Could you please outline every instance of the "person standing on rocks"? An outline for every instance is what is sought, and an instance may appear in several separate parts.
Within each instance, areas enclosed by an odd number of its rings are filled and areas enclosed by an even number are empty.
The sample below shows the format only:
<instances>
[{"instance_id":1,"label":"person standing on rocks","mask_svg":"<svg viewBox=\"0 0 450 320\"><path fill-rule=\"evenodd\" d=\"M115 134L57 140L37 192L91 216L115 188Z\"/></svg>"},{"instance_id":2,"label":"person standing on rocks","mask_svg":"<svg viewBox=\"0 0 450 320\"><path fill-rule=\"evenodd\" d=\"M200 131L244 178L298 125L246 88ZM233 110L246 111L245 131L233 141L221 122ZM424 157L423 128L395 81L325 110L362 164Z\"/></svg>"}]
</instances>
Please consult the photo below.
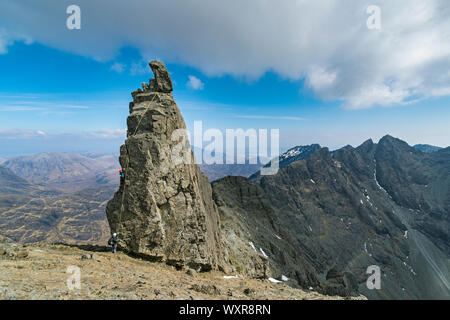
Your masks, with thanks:
<instances>
[{"instance_id":1,"label":"person standing on rocks","mask_svg":"<svg viewBox=\"0 0 450 320\"><path fill-rule=\"evenodd\" d=\"M117 250L117 246L118 242L117 235L116 233L113 233L112 237L108 240L108 245L111 245L112 247L112 253L114 253L115 254Z\"/></svg>"}]
</instances>

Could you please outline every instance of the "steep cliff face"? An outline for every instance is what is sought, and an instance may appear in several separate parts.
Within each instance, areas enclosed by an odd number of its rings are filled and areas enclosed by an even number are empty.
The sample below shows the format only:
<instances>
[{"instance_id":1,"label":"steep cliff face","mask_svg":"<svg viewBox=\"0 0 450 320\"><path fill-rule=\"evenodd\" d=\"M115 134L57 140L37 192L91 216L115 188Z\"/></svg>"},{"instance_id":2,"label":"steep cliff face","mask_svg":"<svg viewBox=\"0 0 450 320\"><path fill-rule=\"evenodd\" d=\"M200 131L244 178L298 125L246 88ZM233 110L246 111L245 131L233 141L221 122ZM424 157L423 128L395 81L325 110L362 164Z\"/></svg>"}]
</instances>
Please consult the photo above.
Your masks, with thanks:
<instances>
[{"instance_id":1,"label":"steep cliff face","mask_svg":"<svg viewBox=\"0 0 450 320\"><path fill-rule=\"evenodd\" d=\"M187 128L172 95L172 82L163 62L152 61L150 66L155 76L148 84L144 83L142 88L132 93L133 100L130 104L130 114L127 120L128 126L128 136L125 144L120 147L120 163L126 173L117 192L107 206L107 218L112 231L118 233L120 246L127 251L180 266L186 265L196 269L207 270L219 267L222 245L217 208L212 199L212 190L206 176L202 174L192 157L190 162L178 163L172 159L172 152L181 140L171 139L175 130Z\"/></svg>"},{"instance_id":2,"label":"steep cliff face","mask_svg":"<svg viewBox=\"0 0 450 320\"><path fill-rule=\"evenodd\" d=\"M275 224L257 218L264 225L250 229L250 233L255 247L262 247L269 258L271 271L275 277L287 276L303 287L311 286L320 292L343 295L361 293L370 298L412 299L437 298L448 298L450 294L448 256L449 230L449 148L427 154L416 150L400 140L386 136L376 145L370 139L357 148L347 147L330 153L327 148L321 149L304 159L290 163L275 175L260 177L254 175L250 180L258 185L258 193L238 192L241 196L237 198L235 189L249 189L247 181L233 182L234 187L223 187L231 182L224 179L214 183L213 190L223 198L236 200L217 202L220 211L226 210L229 216L238 216L244 211L249 215L256 206L247 204L264 200L266 209L258 210L253 213L270 215ZM380 290L369 290L366 286L367 266L378 265L382 273ZM271 233L277 234L281 239L270 237ZM290 239L286 245L283 239Z\"/></svg>"},{"instance_id":3,"label":"steep cliff face","mask_svg":"<svg viewBox=\"0 0 450 320\"><path fill-rule=\"evenodd\" d=\"M230 261L230 265L237 272L242 271L251 277L266 277L273 276L287 282L291 286L296 287L301 286L307 288L318 285L319 281L315 277L314 270L305 259L303 252L299 251L295 239L281 227L280 221L276 216L264 191L260 186L250 183L245 177L229 176L213 182L213 197L219 209L221 220L222 231L227 244L224 256Z\"/></svg>"}]
</instances>

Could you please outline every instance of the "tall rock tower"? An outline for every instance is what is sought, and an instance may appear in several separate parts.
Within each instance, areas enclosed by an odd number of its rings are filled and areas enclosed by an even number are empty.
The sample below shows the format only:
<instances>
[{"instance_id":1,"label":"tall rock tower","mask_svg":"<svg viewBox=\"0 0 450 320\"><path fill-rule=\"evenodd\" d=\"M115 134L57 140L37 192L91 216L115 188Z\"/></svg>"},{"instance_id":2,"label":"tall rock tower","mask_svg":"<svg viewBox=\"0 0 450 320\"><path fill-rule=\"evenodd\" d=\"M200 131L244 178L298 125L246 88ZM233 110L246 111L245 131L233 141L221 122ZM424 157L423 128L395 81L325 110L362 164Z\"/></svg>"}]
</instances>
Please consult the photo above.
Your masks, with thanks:
<instances>
[{"instance_id":1,"label":"tall rock tower","mask_svg":"<svg viewBox=\"0 0 450 320\"><path fill-rule=\"evenodd\" d=\"M179 266L187 266L205 271L218 267L222 243L219 225L219 215L215 204L212 199L212 190L207 178L201 172L198 165L194 163L192 152L190 162L178 164L172 160L172 151L179 141L171 141L174 130L187 128L172 95L173 88L170 76L163 62L151 61L150 66L155 76L148 84L143 82L142 89L132 92L133 102L130 103L130 114L127 120L128 130L127 139L120 149L120 163L125 172L125 178L121 180L120 188L108 204L106 210L108 221L112 232L118 233L119 246L130 252Z\"/></svg>"}]
</instances>

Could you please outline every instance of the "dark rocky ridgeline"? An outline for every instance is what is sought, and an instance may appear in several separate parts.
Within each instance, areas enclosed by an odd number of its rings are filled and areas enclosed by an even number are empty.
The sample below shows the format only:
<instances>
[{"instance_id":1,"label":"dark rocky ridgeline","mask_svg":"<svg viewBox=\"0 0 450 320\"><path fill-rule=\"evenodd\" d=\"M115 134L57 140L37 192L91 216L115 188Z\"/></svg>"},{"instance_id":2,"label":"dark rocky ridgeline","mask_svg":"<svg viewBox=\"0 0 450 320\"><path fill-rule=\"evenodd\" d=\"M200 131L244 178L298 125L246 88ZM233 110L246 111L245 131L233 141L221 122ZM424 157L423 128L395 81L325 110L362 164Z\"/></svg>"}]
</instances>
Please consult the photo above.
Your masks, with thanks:
<instances>
[{"instance_id":1,"label":"dark rocky ridgeline","mask_svg":"<svg viewBox=\"0 0 450 320\"><path fill-rule=\"evenodd\" d=\"M377 145L370 140L356 148L346 147L330 153L326 147L314 152L305 159L293 162L282 169L275 176L264 176L254 175L250 180L259 185L253 187L246 178L225 178L214 183L213 190L220 213L239 223L257 249L261 247L269 258L270 268L275 277L286 276L305 288L312 287L322 293L347 295L359 292L371 298L449 298L449 233L450 165L449 148L428 154L416 150L400 140L386 136ZM382 271L381 290L367 290L367 266L378 265Z\"/></svg>"},{"instance_id":2,"label":"dark rocky ridgeline","mask_svg":"<svg viewBox=\"0 0 450 320\"><path fill-rule=\"evenodd\" d=\"M172 141L172 135L176 129L186 129L184 121L172 95L172 81L163 63L154 61L149 64L155 76L148 84L144 83L142 88L132 93L133 100L130 104L130 114L128 118L128 138L120 150L120 164L126 171L126 178L122 181L119 189L107 206L106 212L111 231L118 233L121 247L132 253L163 261L181 267L186 266L199 270L221 269L227 272L237 271L254 276L264 276L265 272L264 266L265 260L262 256L251 252L245 257L250 257L256 264L251 264L234 260L231 252L238 249L228 245L221 233L218 210L213 200L211 186L207 178L194 163L192 152L187 148L192 155L190 163L176 164L172 158L172 152L180 140ZM243 271L231 264L245 266Z\"/></svg>"},{"instance_id":3,"label":"dark rocky ridgeline","mask_svg":"<svg viewBox=\"0 0 450 320\"><path fill-rule=\"evenodd\" d=\"M247 178L235 176L230 176L213 182L213 197L219 209L221 220L222 231L225 236L229 248L233 249L226 253L235 271L239 272L246 269L255 273L246 273L250 276L258 277L272 275L281 280L284 275L288 284L294 287L301 287L318 286L319 282L315 274L315 270L308 262L303 250L299 250L296 240L282 226L272 207L268 197L260 186L250 183Z\"/></svg>"}]
</instances>

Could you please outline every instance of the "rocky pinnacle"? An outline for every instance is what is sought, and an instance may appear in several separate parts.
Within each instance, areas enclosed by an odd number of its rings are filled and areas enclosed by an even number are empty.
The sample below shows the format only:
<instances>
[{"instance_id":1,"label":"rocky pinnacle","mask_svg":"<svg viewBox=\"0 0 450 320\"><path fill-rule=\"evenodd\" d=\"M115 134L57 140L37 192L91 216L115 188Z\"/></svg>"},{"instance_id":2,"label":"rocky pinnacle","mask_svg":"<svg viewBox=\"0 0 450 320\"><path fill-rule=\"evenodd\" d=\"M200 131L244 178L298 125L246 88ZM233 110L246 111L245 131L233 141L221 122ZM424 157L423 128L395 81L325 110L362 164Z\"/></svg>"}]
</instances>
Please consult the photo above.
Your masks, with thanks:
<instances>
[{"instance_id":1,"label":"rocky pinnacle","mask_svg":"<svg viewBox=\"0 0 450 320\"><path fill-rule=\"evenodd\" d=\"M177 164L172 159L172 149L180 141L171 141L174 130L187 128L172 95L173 88L170 76L163 62L153 61L149 64L154 74L154 79L142 84L142 88L132 92L133 101L129 104L130 114L127 120L128 132L125 144L121 146L119 161L126 174L113 198L107 205L106 212L111 231L118 233L119 246L126 251L152 259L163 261L180 267L187 266L203 271L217 268L220 264L219 259L222 248L222 243L219 225L219 216L216 205L213 201L211 187L206 176L202 174L197 164L192 160L188 163Z\"/></svg>"}]
</instances>

